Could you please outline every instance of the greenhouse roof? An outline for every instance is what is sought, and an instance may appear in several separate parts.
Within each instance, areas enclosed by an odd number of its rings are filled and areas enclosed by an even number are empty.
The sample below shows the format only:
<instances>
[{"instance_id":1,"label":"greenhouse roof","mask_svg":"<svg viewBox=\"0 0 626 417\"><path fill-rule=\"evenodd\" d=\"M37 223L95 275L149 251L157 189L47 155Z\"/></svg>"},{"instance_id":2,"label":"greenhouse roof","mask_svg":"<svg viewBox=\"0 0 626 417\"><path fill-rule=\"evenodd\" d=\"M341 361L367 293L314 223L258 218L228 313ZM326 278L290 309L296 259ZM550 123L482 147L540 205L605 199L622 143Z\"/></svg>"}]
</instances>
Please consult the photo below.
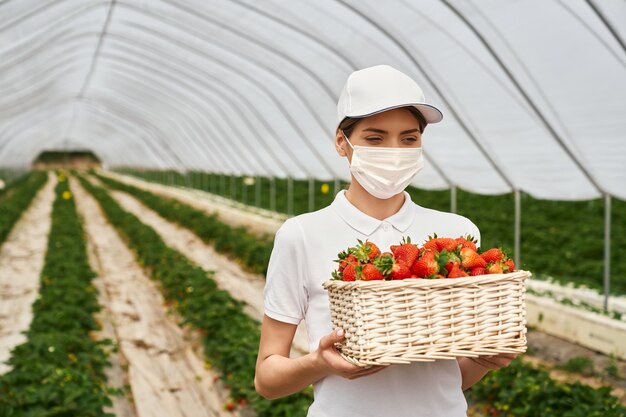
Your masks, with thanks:
<instances>
[{"instance_id":1,"label":"greenhouse roof","mask_svg":"<svg viewBox=\"0 0 626 417\"><path fill-rule=\"evenodd\" d=\"M357 69L385 62L412 76L422 86L428 100L443 110L444 122L427 127L424 142L426 166L413 185L427 189L458 187L477 193L496 194L519 190L543 199L589 199L608 194L626 200L626 3L622 0L535 0L511 1L481 0L367 1L321 0L317 1L185 0L0 0L0 166L29 165L43 149L91 149L110 168L125 166L210 171L230 174L349 180L348 162L337 155L333 145L337 99L348 74Z\"/></svg>"}]
</instances>

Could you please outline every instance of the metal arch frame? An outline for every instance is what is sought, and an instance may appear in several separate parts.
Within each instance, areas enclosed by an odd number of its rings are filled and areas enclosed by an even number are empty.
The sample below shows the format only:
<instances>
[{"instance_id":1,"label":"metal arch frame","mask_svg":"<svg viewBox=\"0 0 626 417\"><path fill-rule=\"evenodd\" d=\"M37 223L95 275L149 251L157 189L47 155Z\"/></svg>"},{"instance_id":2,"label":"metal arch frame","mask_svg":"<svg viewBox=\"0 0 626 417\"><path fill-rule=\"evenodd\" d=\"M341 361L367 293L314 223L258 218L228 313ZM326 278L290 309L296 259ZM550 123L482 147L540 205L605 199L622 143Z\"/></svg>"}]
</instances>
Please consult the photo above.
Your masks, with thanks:
<instances>
[{"instance_id":1,"label":"metal arch frame","mask_svg":"<svg viewBox=\"0 0 626 417\"><path fill-rule=\"evenodd\" d=\"M115 6L117 0L110 0L106 16L103 23L103 26L98 37L97 43L93 53L88 71L83 81L83 83L76 97L76 100L82 98L91 81L94 72L96 67L101 49L110 23ZM74 103L72 107L72 115L66 126L64 136L65 138L74 123L76 112L76 104Z\"/></svg>"},{"instance_id":2,"label":"metal arch frame","mask_svg":"<svg viewBox=\"0 0 626 417\"><path fill-rule=\"evenodd\" d=\"M504 182L508 185L512 191L515 187L510 179L493 159L489 155L468 127L448 98L439 88L430 75L419 63L402 43L393 35L377 22L368 16L359 9L343 0L335 0L335 1L354 13L374 27L400 49L403 53L423 76L445 104L462 129L499 175Z\"/></svg>"},{"instance_id":3,"label":"metal arch frame","mask_svg":"<svg viewBox=\"0 0 626 417\"><path fill-rule=\"evenodd\" d=\"M337 58L345 63L350 69L354 70L358 68L358 65L347 56L337 49L331 44L326 42L325 39L314 36L313 34L300 29L299 27L266 12L249 4L245 3L240 0L231 0L231 2L237 3L242 7L253 11L258 14L279 24L309 39L323 48L329 50ZM337 96L334 96L334 100L337 101Z\"/></svg>"},{"instance_id":4,"label":"metal arch frame","mask_svg":"<svg viewBox=\"0 0 626 417\"><path fill-rule=\"evenodd\" d=\"M140 131L139 127L131 123L127 120L115 114L107 107L101 106L97 110L95 107L96 103L89 100L81 100L82 105L83 103L82 111L92 114L93 119L98 121L96 122L111 128L115 131L119 132L114 123L115 120L119 123L127 125L131 131ZM155 155L154 161L158 163L163 163L163 158L155 152L157 148L153 146L149 146L147 141L138 133L134 133L138 139L129 141L135 146L138 146ZM141 153L137 161L145 160L145 153ZM103 112L107 112L111 120L110 120L103 116ZM107 164L116 159L112 158L107 161ZM117 135L121 138L125 135Z\"/></svg>"},{"instance_id":5,"label":"metal arch frame","mask_svg":"<svg viewBox=\"0 0 626 417\"><path fill-rule=\"evenodd\" d=\"M626 45L624 41L619 34L605 16L603 12L597 6L592 0L586 0L586 2L596 15L602 22L607 28L616 41L621 47L624 52L626 52Z\"/></svg>"},{"instance_id":6,"label":"metal arch frame","mask_svg":"<svg viewBox=\"0 0 626 417\"><path fill-rule=\"evenodd\" d=\"M169 114L164 114L154 115L145 109L146 105L141 99L135 96L116 91L115 100L122 100L128 103L131 108L144 115L144 120L148 119L147 115L150 115L149 119L155 121L151 123L160 131L169 137L171 132L183 132L188 138L195 138L194 134L199 128L192 123L186 118L177 116L175 117ZM192 157L190 159L190 153L184 151L187 149L181 147L177 155L180 169L186 167L185 159L193 161L194 152L191 152ZM130 85L126 86L126 90L132 89L131 84L138 81L134 79L127 78L128 72L117 71L119 80L124 77L125 81L129 81ZM115 90L100 91L100 94L106 97L111 97L110 92ZM138 89L144 97L150 93ZM171 147L167 143L167 148L171 150ZM89 96L82 96L84 98Z\"/></svg>"},{"instance_id":7,"label":"metal arch frame","mask_svg":"<svg viewBox=\"0 0 626 417\"><path fill-rule=\"evenodd\" d=\"M135 123L131 123L128 119L116 114L119 113L126 116L125 110L120 110L116 109L115 105L111 105L110 103L104 103L95 99L84 98L80 101L85 105L84 109L88 112L90 112L98 116L102 116L102 111L107 113L120 122L126 124L132 130L143 132L147 131L140 127ZM145 148L151 152L156 154L156 151L162 149L161 147L150 146L149 142L144 139L141 134L137 134L137 143L143 144ZM159 155L154 161L159 162L164 166L168 166L165 162L166 159ZM101 117L101 123L109 123L108 119ZM154 132L149 133L158 141Z\"/></svg>"},{"instance_id":8,"label":"metal arch frame","mask_svg":"<svg viewBox=\"0 0 626 417\"><path fill-rule=\"evenodd\" d=\"M349 59L348 54L342 54L329 44L326 43L325 40L315 37L308 33L299 29L298 27L287 22L282 21L274 16L267 13L248 4L244 4L239 0L232 0L241 6L252 10L258 14L263 16L291 29L292 30L312 40L327 49L331 51L342 60L347 63L352 70L356 70L358 67L356 63ZM425 151L424 153L424 157L433 168L439 177L443 179L450 187L454 187L453 183L450 179L439 166L435 160L431 158ZM336 102L339 96L333 95L333 100ZM338 190L337 183L334 187Z\"/></svg>"},{"instance_id":9,"label":"metal arch frame","mask_svg":"<svg viewBox=\"0 0 626 417\"><path fill-rule=\"evenodd\" d=\"M191 92L192 95L198 95L197 90L186 84L178 78L168 77L166 73L151 68L147 73L152 73L159 72L159 77L183 86L185 90ZM131 44L141 45L142 47L140 51L132 51L146 59L156 63L157 61L143 52L145 48L145 44L129 38L115 35L118 39ZM221 101L230 102L227 98L222 96L215 92L215 87L211 88L207 88L206 91L208 94L219 95ZM215 108L217 112L225 116L221 118L226 121L229 117L224 113L220 107L211 102L210 105ZM204 84L204 80L189 76L186 77L195 84L193 85L200 85ZM242 119L245 124L253 134L254 130L250 125L249 121L244 116ZM271 168L265 165L262 158L259 163L259 164L266 169L266 172L272 172ZM290 171L283 166L279 159L275 159L275 162L286 172ZM185 72L191 69L183 65L179 64L178 66L184 68ZM172 67L168 64L159 62L157 63L161 66ZM201 100L207 102L206 97L200 96ZM236 109L236 105L229 103L232 107ZM269 158L273 158L272 154L268 152ZM201 113L200 114L201 118L206 118ZM224 131L221 136L227 136ZM135 65L143 66L143 64L137 64ZM178 70L176 74L181 75ZM236 149L240 152L241 152L241 149Z\"/></svg>"},{"instance_id":10,"label":"metal arch frame","mask_svg":"<svg viewBox=\"0 0 626 417\"><path fill-rule=\"evenodd\" d=\"M61 5L64 0L51 0L50 2L42 6L38 9L34 10L30 10L23 15L14 19L13 21L9 22L4 26L0 28L0 33L31 17L41 13L50 7L57 6ZM101 4L95 3L83 7L86 9L94 8L105 5L108 0L98 0ZM82 12L79 8L78 12L76 9L73 13L77 13ZM4 3L0 3L0 8L4 4L8 3L8 0ZM68 16L64 17L68 19Z\"/></svg>"},{"instance_id":11,"label":"metal arch frame","mask_svg":"<svg viewBox=\"0 0 626 417\"><path fill-rule=\"evenodd\" d=\"M254 84L258 86L276 106L283 116L302 139L307 137L272 91L269 91L265 85L259 83L237 68L222 60L217 60L212 55L211 59L215 62L219 62L225 67L230 69L231 73L236 74ZM296 97L300 98L302 106L307 108L320 127L324 130L323 124L319 120L313 108L309 106L307 101L300 94L297 88L291 84L286 79L279 77L272 71L267 69L263 63L262 65L254 61L250 64L266 70L268 74L287 87ZM178 29L215 46L224 49L222 45L217 45L204 34L194 29L187 27L182 27L178 24L172 25L162 16L152 14L148 13L144 10L138 10L146 15L150 15L155 18ZM307 140L303 140L311 152L330 175L331 177L335 176L333 168L326 163L324 159L318 153L316 148L311 146ZM250 62L250 58L244 55L237 55L243 60ZM165 36L168 40L179 43L179 41L159 33L160 36ZM128 6L120 3L120 7L125 7L134 8ZM228 50L229 53L234 54L234 51ZM183 46L189 47L187 44Z\"/></svg>"},{"instance_id":12,"label":"metal arch frame","mask_svg":"<svg viewBox=\"0 0 626 417\"><path fill-rule=\"evenodd\" d=\"M162 1L212 24L220 28L233 34L238 37L258 46L267 52L279 56L298 68L319 84L322 89L331 100L336 100L336 96L332 90L318 75L305 65L294 59L290 56L283 53L277 49L260 41L259 40L217 20L202 11L192 9L175 0L162 0ZM319 120L320 126L323 126L323 122ZM293 85L293 90L297 90Z\"/></svg>"},{"instance_id":13,"label":"metal arch frame","mask_svg":"<svg viewBox=\"0 0 626 417\"><path fill-rule=\"evenodd\" d=\"M120 96L111 105L110 101L113 100L109 97L98 97L93 95L93 92L90 97L85 97L81 98L81 101L91 101L95 103L119 109L121 114L128 115L126 116L134 115L134 120L138 120L141 121L141 125L150 127L152 131L157 133L153 135L157 141L161 143L163 149L169 152L168 154L174 162L174 167L179 168L184 168L184 164L178 154L168 145L167 141L161 140L161 136L158 133L163 133L163 129L159 129L159 124L153 121L157 118L150 113L142 112L124 97ZM123 105L121 102L127 102L128 106ZM172 124L177 127L177 122ZM129 120L133 120L132 116Z\"/></svg>"},{"instance_id":14,"label":"metal arch frame","mask_svg":"<svg viewBox=\"0 0 626 417\"><path fill-rule=\"evenodd\" d=\"M590 183L594 186L599 193L604 193L603 189L597 182L591 173L585 168L580 160L574 155L561 137L550 123L539 110L536 105L514 75L509 69L480 31L447 0L440 0L453 14L470 29L506 75L542 123L543 127L571 160L585 176Z\"/></svg>"},{"instance_id":15,"label":"metal arch frame","mask_svg":"<svg viewBox=\"0 0 626 417\"><path fill-rule=\"evenodd\" d=\"M200 112L200 110L192 105L196 100L180 94L176 90L176 95L170 93L160 92L160 93L170 97L171 99L180 103L180 105L184 106L189 109L190 112L196 114L201 119L209 120L205 115ZM197 128L191 129L196 133L193 135L188 135L188 138L195 142L196 137L210 137L202 126L194 121L192 124L198 124ZM149 77L165 79L169 82L173 82L172 81L154 70L145 74L141 73L138 71L134 74L140 74L145 77ZM144 83L146 90L141 90L143 95L147 95L149 94L154 95L160 91ZM218 136L226 136L226 131L217 125L209 123L207 126L214 127L219 131ZM201 141L193 144L199 149L207 145ZM223 113L220 109L211 102L210 103L210 107L217 109L217 113ZM123 66L126 62L131 62L130 60L126 61L120 59L116 64ZM226 161L235 160L237 158L230 158L223 155L221 159ZM129 68L125 68L124 72L119 71L124 76L128 75ZM228 125L223 116L218 118L225 124ZM213 151L214 149L206 149L202 151L203 155L207 151ZM241 171L242 167L236 167L233 171ZM107 58L117 60L118 58L112 55ZM181 84L180 80L174 80L174 84ZM182 85L189 91L193 91L190 87ZM135 79L135 81L129 80L134 83L142 83ZM220 146L216 146L215 149L221 150ZM149 89L155 92L153 93L148 93ZM201 135L197 133L201 131ZM135 71L133 68L131 71ZM172 87L173 90L176 87ZM160 96L159 99L163 99ZM185 119L183 116L181 119Z\"/></svg>"},{"instance_id":16,"label":"metal arch frame","mask_svg":"<svg viewBox=\"0 0 626 417\"><path fill-rule=\"evenodd\" d=\"M571 2L568 4L563 2L563 0L556 0L556 4L558 4L580 23L580 25L586 29L590 33L598 40L612 56L626 68L626 60L622 59L616 53L598 33L577 13L570 8ZM601 17L600 19L605 26L609 24L604 22ZM617 38L619 44L620 40L621 42L621 38ZM611 32L612 27L608 30ZM595 13L595 9L591 8ZM586 1L589 3L589 0Z\"/></svg>"},{"instance_id":17,"label":"metal arch frame","mask_svg":"<svg viewBox=\"0 0 626 417\"><path fill-rule=\"evenodd\" d=\"M176 39L165 36L159 33L159 36L163 36L168 41L193 52L207 59L211 60L214 64L218 64L227 69L232 70L236 70L240 76L251 84L256 86L275 104L279 111L282 110L288 119L288 116L281 105L277 104L277 101L272 93L268 91L266 87L244 73L237 70L231 65L221 60L219 60L203 51L185 44ZM298 131L300 130L296 123L291 123L292 129ZM331 168L329 166L328 170L332 177L334 174ZM278 141L280 136L276 134L275 136ZM303 141L303 144L308 145L308 141ZM115 36L119 37L121 35L116 35L110 34L110 36ZM238 90L232 88L231 90L235 92ZM143 27L135 25L136 28L141 28ZM315 154L314 148L310 150ZM212 79L216 77L211 75ZM283 142L282 146L286 146ZM299 162L299 158L295 160ZM237 94L241 96L238 92Z\"/></svg>"}]
</instances>

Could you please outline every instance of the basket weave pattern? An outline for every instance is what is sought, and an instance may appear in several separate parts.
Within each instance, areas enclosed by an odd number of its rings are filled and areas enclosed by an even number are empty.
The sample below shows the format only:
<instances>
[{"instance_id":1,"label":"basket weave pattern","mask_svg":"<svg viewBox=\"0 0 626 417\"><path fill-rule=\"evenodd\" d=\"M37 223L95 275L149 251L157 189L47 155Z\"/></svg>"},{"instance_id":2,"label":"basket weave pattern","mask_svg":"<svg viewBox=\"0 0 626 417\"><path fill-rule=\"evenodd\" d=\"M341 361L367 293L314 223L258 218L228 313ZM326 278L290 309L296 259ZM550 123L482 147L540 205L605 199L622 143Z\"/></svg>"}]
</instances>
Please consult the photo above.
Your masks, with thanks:
<instances>
[{"instance_id":1,"label":"basket weave pattern","mask_svg":"<svg viewBox=\"0 0 626 417\"><path fill-rule=\"evenodd\" d=\"M524 301L525 289L524 281L531 275L526 271L517 271L512 273L450 279L409 279L394 281L360 281L348 282L331 280L324 283L329 295L332 321L335 328L343 328L346 332L346 342L337 346L346 360L359 366L407 363L417 361L433 361L439 359L453 359L459 356L491 355L504 352L519 353L526 351L526 314Z\"/></svg>"}]
</instances>

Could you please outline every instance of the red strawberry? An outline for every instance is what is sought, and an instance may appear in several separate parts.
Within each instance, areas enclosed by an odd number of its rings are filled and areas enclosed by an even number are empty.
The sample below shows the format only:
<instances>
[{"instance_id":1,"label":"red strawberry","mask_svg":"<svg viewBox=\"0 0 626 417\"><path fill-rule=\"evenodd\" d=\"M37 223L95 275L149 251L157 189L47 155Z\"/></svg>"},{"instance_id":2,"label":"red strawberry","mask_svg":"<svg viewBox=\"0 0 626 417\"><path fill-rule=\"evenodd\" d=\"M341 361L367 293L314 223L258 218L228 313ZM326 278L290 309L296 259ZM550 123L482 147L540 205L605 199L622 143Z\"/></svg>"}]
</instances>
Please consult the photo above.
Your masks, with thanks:
<instances>
[{"instance_id":1,"label":"red strawberry","mask_svg":"<svg viewBox=\"0 0 626 417\"><path fill-rule=\"evenodd\" d=\"M428 250L414 263L411 269L411 273L421 278L428 277L435 274L439 271L439 264L435 256L435 252Z\"/></svg>"},{"instance_id":2,"label":"red strawberry","mask_svg":"<svg viewBox=\"0 0 626 417\"><path fill-rule=\"evenodd\" d=\"M486 270L487 274L502 274L503 272L502 262L500 261L497 261L487 264Z\"/></svg>"},{"instance_id":3,"label":"red strawberry","mask_svg":"<svg viewBox=\"0 0 626 417\"><path fill-rule=\"evenodd\" d=\"M473 251L477 251L476 242L476 241L472 236L468 235L464 236L466 237L459 237L455 239L457 243L461 245L463 249L464 248L469 248L475 250Z\"/></svg>"},{"instance_id":4,"label":"red strawberry","mask_svg":"<svg viewBox=\"0 0 626 417\"><path fill-rule=\"evenodd\" d=\"M395 252L397 249L398 247L399 249L400 245L391 245L390 248L391 252L394 253L395 253Z\"/></svg>"},{"instance_id":5,"label":"red strawberry","mask_svg":"<svg viewBox=\"0 0 626 417\"><path fill-rule=\"evenodd\" d=\"M438 252L439 250L437 244L437 237L436 233L432 235L434 236L433 237L429 236L423 246L424 250L430 250L434 252Z\"/></svg>"},{"instance_id":6,"label":"red strawberry","mask_svg":"<svg viewBox=\"0 0 626 417\"><path fill-rule=\"evenodd\" d=\"M474 250L470 248L462 248L460 252L462 261L461 262L461 266L466 269L470 270L476 267L482 267L486 266L486 261Z\"/></svg>"},{"instance_id":7,"label":"red strawberry","mask_svg":"<svg viewBox=\"0 0 626 417\"><path fill-rule=\"evenodd\" d=\"M378 247L373 243L368 241L364 242L358 239L358 245L355 247L349 249L350 253L352 253L359 260L363 262L367 262L375 258L380 255L380 251Z\"/></svg>"},{"instance_id":8,"label":"red strawberry","mask_svg":"<svg viewBox=\"0 0 626 417\"><path fill-rule=\"evenodd\" d=\"M339 271L342 272L346 266L350 263L357 263L357 260L355 256L350 254L343 259L340 260L339 265Z\"/></svg>"},{"instance_id":9,"label":"red strawberry","mask_svg":"<svg viewBox=\"0 0 626 417\"><path fill-rule=\"evenodd\" d=\"M411 271L409 267L405 263L398 259L393 265L391 272L389 275L389 279L396 280L403 279L411 277Z\"/></svg>"},{"instance_id":10,"label":"red strawberry","mask_svg":"<svg viewBox=\"0 0 626 417\"><path fill-rule=\"evenodd\" d=\"M515 271L515 265L513 260L509 259L508 259L504 262L503 266L504 264L503 270L506 272L504 273L509 273Z\"/></svg>"},{"instance_id":11,"label":"red strawberry","mask_svg":"<svg viewBox=\"0 0 626 417\"><path fill-rule=\"evenodd\" d=\"M449 238L438 238L436 242L439 251L441 251L445 250L449 252L455 251L458 245L455 239Z\"/></svg>"},{"instance_id":12,"label":"red strawberry","mask_svg":"<svg viewBox=\"0 0 626 417\"><path fill-rule=\"evenodd\" d=\"M410 237L405 237L397 248L394 252L394 257L399 260L404 262L409 267L413 265L417 258L419 254L419 249L416 245L411 243Z\"/></svg>"},{"instance_id":13,"label":"red strawberry","mask_svg":"<svg viewBox=\"0 0 626 417\"><path fill-rule=\"evenodd\" d=\"M356 279L356 268L358 264L358 263L354 262L356 263L351 263L346 266L341 274L343 281L355 281Z\"/></svg>"},{"instance_id":14,"label":"red strawberry","mask_svg":"<svg viewBox=\"0 0 626 417\"><path fill-rule=\"evenodd\" d=\"M476 267L472 269L470 273L470 276L475 276L482 275L486 274L486 271L484 267Z\"/></svg>"},{"instance_id":15,"label":"red strawberry","mask_svg":"<svg viewBox=\"0 0 626 417\"><path fill-rule=\"evenodd\" d=\"M460 268L459 264L455 263L454 263L451 270L449 272L447 277L450 278L457 278L464 277L468 276L468 274Z\"/></svg>"},{"instance_id":16,"label":"red strawberry","mask_svg":"<svg viewBox=\"0 0 626 417\"><path fill-rule=\"evenodd\" d=\"M487 263L502 260L503 256L503 254L501 250L497 248L492 248L481 254L481 256Z\"/></svg>"},{"instance_id":17,"label":"red strawberry","mask_svg":"<svg viewBox=\"0 0 626 417\"><path fill-rule=\"evenodd\" d=\"M368 263L362 267L360 275L362 280L370 281L373 280L382 280L385 278L381 272L374 264Z\"/></svg>"}]
</instances>

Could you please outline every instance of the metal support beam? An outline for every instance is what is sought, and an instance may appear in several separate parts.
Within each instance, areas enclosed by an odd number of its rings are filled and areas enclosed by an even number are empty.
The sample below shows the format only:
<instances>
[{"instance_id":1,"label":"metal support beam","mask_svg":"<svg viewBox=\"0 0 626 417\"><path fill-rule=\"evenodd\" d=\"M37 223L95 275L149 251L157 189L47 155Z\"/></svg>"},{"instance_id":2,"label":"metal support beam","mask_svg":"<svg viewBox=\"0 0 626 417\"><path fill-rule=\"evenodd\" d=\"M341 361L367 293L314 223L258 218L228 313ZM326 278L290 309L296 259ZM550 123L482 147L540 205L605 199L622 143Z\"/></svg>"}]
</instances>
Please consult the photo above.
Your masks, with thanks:
<instances>
[{"instance_id":1,"label":"metal support beam","mask_svg":"<svg viewBox=\"0 0 626 417\"><path fill-rule=\"evenodd\" d=\"M292 177L288 177L287 180L287 213L289 216L293 215L293 181Z\"/></svg>"},{"instance_id":2,"label":"metal support beam","mask_svg":"<svg viewBox=\"0 0 626 417\"><path fill-rule=\"evenodd\" d=\"M608 303L610 288L610 272L611 238L611 197L608 193L604 195L605 207L605 216L604 239L604 310L608 312Z\"/></svg>"},{"instance_id":3,"label":"metal support beam","mask_svg":"<svg viewBox=\"0 0 626 417\"><path fill-rule=\"evenodd\" d=\"M453 185L450 189L450 201L451 207L450 209L452 213L457 213L457 187Z\"/></svg>"},{"instance_id":4,"label":"metal support beam","mask_svg":"<svg viewBox=\"0 0 626 417\"><path fill-rule=\"evenodd\" d=\"M309 193L308 206L309 212L310 212L314 211L315 207L315 179L313 178L309 178Z\"/></svg>"},{"instance_id":5,"label":"metal support beam","mask_svg":"<svg viewBox=\"0 0 626 417\"><path fill-rule=\"evenodd\" d=\"M514 261L516 269L520 267L521 249L521 193L517 188L514 193L515 199L515 209L514 232Z\"/></svg>"}]
</instances>

